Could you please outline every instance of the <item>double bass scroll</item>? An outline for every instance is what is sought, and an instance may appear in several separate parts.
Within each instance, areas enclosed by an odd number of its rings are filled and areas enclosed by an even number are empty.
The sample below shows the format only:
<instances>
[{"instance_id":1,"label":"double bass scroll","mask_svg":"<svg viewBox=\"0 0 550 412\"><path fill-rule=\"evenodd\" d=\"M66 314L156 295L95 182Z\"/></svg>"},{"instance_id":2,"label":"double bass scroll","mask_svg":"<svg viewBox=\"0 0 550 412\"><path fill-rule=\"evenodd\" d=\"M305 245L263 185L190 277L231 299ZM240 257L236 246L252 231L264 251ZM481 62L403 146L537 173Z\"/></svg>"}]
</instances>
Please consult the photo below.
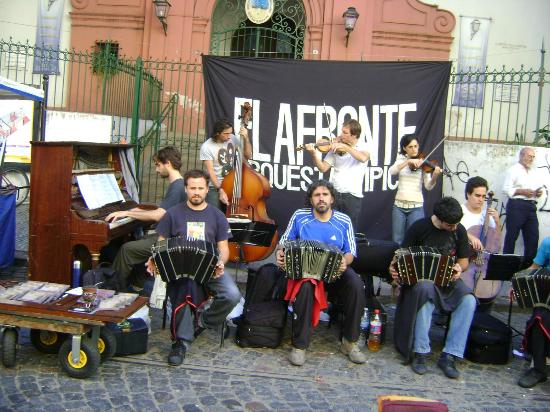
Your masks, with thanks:
<instances>
[{"instance_id":1,"label":"double bass scroll","mask_svg":"<svg viewBox=\"0 0 550 412\"><path fill-rule=\"evenodd\" d=\"M268 216L265 201L270 195L271 191L268 180L262 175L251 168L247 161L243 159L241 148L236 148L233 168L223 180L221 186L228 196L228 202L226 214L232 230L239 234L235 240L229 239L229 259L234 262L251 262L264 259L270 255L276 247L278 239L275 222ZM247 127L252 118L253 107L247 102L241 106L240 127ZM269 244L266 236L271 236ZM255 242L261 238L262 241Z\"/></svg>"}]
</instances>

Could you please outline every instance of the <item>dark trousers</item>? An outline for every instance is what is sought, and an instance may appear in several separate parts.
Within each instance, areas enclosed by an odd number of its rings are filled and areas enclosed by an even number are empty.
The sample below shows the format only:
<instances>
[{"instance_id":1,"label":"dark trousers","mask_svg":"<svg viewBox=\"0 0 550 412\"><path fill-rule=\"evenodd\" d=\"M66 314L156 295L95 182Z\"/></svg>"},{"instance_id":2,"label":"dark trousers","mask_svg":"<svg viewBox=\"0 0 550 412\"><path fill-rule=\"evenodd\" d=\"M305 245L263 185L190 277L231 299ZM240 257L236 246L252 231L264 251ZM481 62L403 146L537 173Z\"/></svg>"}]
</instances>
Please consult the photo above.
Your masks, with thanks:
<instances>
[{"instance_id":1,"label":"dark trousers","mask_svg":"<svg viewBox=\"0 0 550 412\"><path fill-rule=\"evenodd\" d=\"M536 204L530 201L518 199L509 199L506 206L506 232L503 249L503 253L508 254L513 254L515 249L515 244L521 230L524 243L524 255L526 260L525 264L530 264L536 255L539 237L539 224L536 211Z\"/></svg>"},{"instance_id":2,"label":"dark trousers","mask_svg":"<svg viewBox=\"0 0 550 412\"><path fill-rule=\"evenodd\" d=\"M360 321L365 307L365 289L364 284L360 276L353 269L348 268L337 281L327 287L337 297L339 302L343 304L343 336L350 342L358 341ZM314 290L315 286L310 282L304 282L299 291L293 304L292 337L292 342L293 346L299 349L308 349L311 337L313 330L311 323L314 299Z\"/></svg>"},{"instance_id":3,"label":"dark trousers","mask_svg":"<svg viewBox=\"0 0 550 412\"><path fill-rule=\"evenodd\" d=\"M549 343L548 339L538 324L535 324L530 330L530 352L531 352L534 364L534 368L538 371L546 375L546 354L549 353Z\"/></svg>"},{"instance_id":4,"label":"dark trousers","mask_svg":"<svg viewBox=\"0 0 550 412\"><path fill-rule=\"evenodd\" d=\"M360 215L362 201L363 199L355 196L349 193L338 193L338 199L336 207L337 210L346 214L350 217L353 225L354 231L358 230L359 219Z\"/></svg>"}]
</instances>

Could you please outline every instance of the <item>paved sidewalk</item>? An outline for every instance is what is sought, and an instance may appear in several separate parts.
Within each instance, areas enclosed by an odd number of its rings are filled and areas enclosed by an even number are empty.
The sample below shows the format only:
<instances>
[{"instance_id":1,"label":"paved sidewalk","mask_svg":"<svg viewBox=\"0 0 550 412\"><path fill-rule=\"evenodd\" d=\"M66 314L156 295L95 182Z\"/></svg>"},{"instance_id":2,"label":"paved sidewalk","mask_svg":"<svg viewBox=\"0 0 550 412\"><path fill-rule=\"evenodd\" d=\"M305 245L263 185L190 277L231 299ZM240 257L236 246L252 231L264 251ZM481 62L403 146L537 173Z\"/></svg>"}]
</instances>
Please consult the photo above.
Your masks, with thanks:
<instances>
[{"instance_id":1,"label":"paved sidewalk","mask_svg":"<svg viewBox=\"0 0 550 412\"><path fill-rule=\"evenodd\" d=\"M377 396L388 394L420 396L444 401L452 411L550 411L550 381L527 391L515 384L520 374L528 365L523 359L511 358L507 365L483 365L461 360L458 365L462 377L458 380L448 380L434 364L442 346L443 329L434 326L432 337L434 354L430 358L430 372L422 377L414 374L395 351L392 344L394 304L389 287L384 286L381 298L388 312L388 325L386 343L379 352L369 353L366 365L354 365L338 352L337 327L327 328L327 323L321 323L315 332L306 364L300 368L289 365L288 358L290 330L288 326L282 347L275 349L242 349L229 339L220 350L218 338L213 332L203 333L193 345L181 367L169 367L165 361L170 347L169 332L161 328L161 310L151 310L153 322L147 353L139 356L117 357L103 364L97 374L86 380L72 379L60 370L56 355L40 354L28 341L24 332L18 349L16 368L7 369L0 365L0 411L55 411L68 410L91 411L181 411L375 411ZM18 209L18 234L17 247L19 256L25 258L27 241L24 205ZM26 279L27 269L25 260L16 260L16 265L0 271L0 279ZM520 310L515 306L511 325L522 331L529 312ZM494 313L504 322L507 318L507 299L498 297ZM520 337L514 337L513 348L520 347ZM242 271L238 282L245 281Z\"/></svg>"}]
</instances>

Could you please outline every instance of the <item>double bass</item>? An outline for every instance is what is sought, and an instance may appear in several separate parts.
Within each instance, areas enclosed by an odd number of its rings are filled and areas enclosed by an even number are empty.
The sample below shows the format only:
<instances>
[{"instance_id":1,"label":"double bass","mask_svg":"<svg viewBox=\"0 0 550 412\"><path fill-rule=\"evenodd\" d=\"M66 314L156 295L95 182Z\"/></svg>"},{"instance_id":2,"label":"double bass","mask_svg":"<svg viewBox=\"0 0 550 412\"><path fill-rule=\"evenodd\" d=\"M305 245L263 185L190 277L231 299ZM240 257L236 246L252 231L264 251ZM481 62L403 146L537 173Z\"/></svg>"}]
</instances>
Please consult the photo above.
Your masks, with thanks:
<instances>
[{"instance_id":1,"label":"double bass","mask_svg":"<svg viewBox=\"0 0 550 412\"><path fill-rule=\"evenodd\" d=\"M267 258L276 247L278 239L275 222L268 216L265 201L270 195L271 191L268 180L262 175L251 168L247 161L243 161L241 149L237 148L235 152L233 169L224 177L221 186L228 196L228 204L226 210L226 214L232 230L233 238L229 240L229 259L234 262L252 262ZM247 101L241 108L240 125L246 128L252 119L252 107Z\"/></svg>"},{"instance_id":2,"label":"double bass","mask_svg":"<svg viewBox=\"0 0 550 412\"><path fill-rule=\"evenodd\" d=\"M468 233L479 238L484 248L482 251L475 251L473 257L467 270L462 274L462 278L466 285L471 288L475 296L483 303L490 303L497 296L501 289L503 282L501 281L485 280L484 277L486 273L488 261L491 254L500 252L501 237L501 233L495 228L490 227L490 214L486 212L484 220L482 225L475 225L467 229ZM487 206L486 211L490 209L494 200L494 192L487 192Z\"/></svg>"}]
</instances>

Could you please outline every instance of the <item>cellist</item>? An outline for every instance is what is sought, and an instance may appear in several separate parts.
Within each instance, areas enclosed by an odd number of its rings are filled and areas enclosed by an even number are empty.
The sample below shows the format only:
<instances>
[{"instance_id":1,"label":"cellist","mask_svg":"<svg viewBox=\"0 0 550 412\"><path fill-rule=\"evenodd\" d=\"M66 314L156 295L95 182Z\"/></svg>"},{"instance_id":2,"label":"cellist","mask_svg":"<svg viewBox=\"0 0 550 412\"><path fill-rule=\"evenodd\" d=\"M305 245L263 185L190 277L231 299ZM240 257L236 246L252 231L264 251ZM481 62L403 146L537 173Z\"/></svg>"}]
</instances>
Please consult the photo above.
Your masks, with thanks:
<instances>
[{"instance_id":1,"label":"cellist","mask_svg":"<svg viewBox=\"0 0 550 412\"><path fill-rule=\"evenodd\" d=\"M476 255L469 267L462 277L465 283L472 288L475 296L483 303L495 297L500 289L502 282L498 281L484 281L487 262L485 262L487 255L482 252L499 253L501 248L501 230L498 211L491 206L492 198L492 193L488 191L488 183L484 178L477 176L469 179L466 184L465 193L466 202L462 205L463 215L461 222L468 232L469 243ZM489 204L485 208L486 200Z\"/></svg>"},{"instance_id":2,"label":"cellist","mask_svg":"<svg viewBox=\"0 0 550 412\"><path fill-rule=\"evenodd\" d=\"M200 152L200 160L202 160L204 169L208 172L210 178L209 191L206 199L207 203L215 206L223 211L228 202L228 195L221 186L224 178L233 168L235 152L239 147L243 156L245 162L252 157L252 147L248 135L247 127L241 126L238 137L233 132L233 126L229 120L225 119L219 119L214 123L212 136L201 145Z\"/></svg>"}]
</instances>

